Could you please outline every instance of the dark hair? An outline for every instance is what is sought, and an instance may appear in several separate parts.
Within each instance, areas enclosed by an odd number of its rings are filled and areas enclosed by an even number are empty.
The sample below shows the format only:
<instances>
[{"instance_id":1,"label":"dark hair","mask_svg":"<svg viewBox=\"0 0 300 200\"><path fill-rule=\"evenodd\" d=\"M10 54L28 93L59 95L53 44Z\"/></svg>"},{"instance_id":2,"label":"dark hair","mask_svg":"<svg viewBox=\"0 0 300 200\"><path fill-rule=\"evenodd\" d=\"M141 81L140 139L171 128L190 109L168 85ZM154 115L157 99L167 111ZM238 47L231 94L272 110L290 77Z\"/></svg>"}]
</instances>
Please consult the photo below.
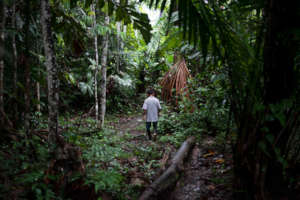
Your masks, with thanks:
<instances>
[{"instance_id":1,"label":"dark hair","mask_svg":"<svg viewBox=\"0 0 300 200\"><path fill-rule=\"evenodd\" d=\"M154 94L154 90L153 89L149 89L147 92L148 95Z\"/></svg>"}]
</instances>

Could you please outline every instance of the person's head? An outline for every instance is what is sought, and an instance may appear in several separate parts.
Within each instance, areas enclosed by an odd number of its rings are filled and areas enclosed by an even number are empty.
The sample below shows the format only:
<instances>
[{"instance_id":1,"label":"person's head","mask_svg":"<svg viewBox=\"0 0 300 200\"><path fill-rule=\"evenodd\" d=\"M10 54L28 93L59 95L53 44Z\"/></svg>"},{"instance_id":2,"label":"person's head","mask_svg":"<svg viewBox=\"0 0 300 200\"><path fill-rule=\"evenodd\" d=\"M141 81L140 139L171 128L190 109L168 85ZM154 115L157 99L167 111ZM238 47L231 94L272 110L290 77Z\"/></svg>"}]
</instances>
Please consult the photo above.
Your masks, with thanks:
<instances>
[{"instance_id":1,"label":"person's head","mask_svg":"<svg viewBox=\"0 0 300 200\"><path fill-rule=\"evenodd\" d=\"M152 95L156 94L155 93L153 89L149 89L147 92L148 96Z\"/></svg>"}]
</instances>

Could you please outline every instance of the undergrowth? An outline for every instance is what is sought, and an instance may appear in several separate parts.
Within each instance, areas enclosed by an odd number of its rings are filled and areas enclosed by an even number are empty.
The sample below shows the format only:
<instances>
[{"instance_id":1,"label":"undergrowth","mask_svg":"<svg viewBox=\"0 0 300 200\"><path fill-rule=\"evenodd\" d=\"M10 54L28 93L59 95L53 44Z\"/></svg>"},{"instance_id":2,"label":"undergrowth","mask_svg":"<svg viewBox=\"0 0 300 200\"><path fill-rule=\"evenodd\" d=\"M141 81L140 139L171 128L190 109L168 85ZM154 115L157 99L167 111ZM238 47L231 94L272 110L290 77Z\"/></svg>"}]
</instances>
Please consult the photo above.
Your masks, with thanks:
<instances>
[{"instance_id":1,"label":"undergrowth","mask_svg":"<svg viewBox=\"0 0 300 200\"><path fill-rule=\"evenodd\" d=\"M215 137L218 144L224 144L228 130L233 130L232 121L229 117L229 107L228 100L226 96L226 92L222 87L225 83L224 77L220 75L213 75L210 79L207 77L199 75L189 81L189 89L186 94L179 98L176 105L173 101L168 105L166 105L160 117L159 126L159 131L162 136L160 137L160 141L165 142L170 142L178 146L190 135L196 136L198 141L201 141L201 137L207 137L205 136Z\"/></svg>"},{"instance_id":2,"label":"undergrowth","mask_svg":"<svg viewBox=\"0 0 300 200\"><path fill-rule=\"evenodd\" d=\"M4 199L8 197L14 199L67 199L65 190L69 185L78 190L86 187L93 192L98 199L103 193L107 194L114 199L120 199L137 198L144 187L145 183L150 182L157 169L160 167L160 160L164 151L163 146L153 142L135 141L132 135L128 133L121 135L113 129L105 129L99 132L95 128L95 123L94 119L80 115L74 116L68 114L60 118L61 133L68 144L80 147L81 159L84 166L84 173L80 173L71 168L60 168L54 169L52 165L54 156L50 153L47 141L46 133L33 134L29 144L25 137L21 140L7 143L1 146L0 152L1 170L0 198ZM38 126L35 130L42 130L47 128L46 119L37 117L34 119L39 121ZM76 187L71 184L80 183Z\"/></svg>"}]
</instances>

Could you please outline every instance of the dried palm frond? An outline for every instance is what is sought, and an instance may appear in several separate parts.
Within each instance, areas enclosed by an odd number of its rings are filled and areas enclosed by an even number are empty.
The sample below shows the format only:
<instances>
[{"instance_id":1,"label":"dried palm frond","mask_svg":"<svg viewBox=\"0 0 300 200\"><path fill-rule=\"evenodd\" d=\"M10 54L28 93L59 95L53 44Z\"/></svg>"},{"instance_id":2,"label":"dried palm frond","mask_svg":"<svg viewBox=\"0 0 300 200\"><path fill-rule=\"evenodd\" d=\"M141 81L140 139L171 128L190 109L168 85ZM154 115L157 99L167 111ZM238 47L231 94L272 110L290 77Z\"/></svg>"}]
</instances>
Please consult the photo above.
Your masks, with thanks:
<instances>
[{"instance_id":1,"label":"dried palm frond","mask_svg":"<svg viewBox=\"0 0 300 200\"><path fill-rule=\"evenodd\" d=\"M176 97L182 94L187 88L187 80L190 76L190 74L185 62L184 58L182 58L175 63L165 75L161 81L160 82L160 83L162 87L162 98L168 102L171 98L173 94L173 89L175 89L176 93Z\"/></svg>"}]
</instances>

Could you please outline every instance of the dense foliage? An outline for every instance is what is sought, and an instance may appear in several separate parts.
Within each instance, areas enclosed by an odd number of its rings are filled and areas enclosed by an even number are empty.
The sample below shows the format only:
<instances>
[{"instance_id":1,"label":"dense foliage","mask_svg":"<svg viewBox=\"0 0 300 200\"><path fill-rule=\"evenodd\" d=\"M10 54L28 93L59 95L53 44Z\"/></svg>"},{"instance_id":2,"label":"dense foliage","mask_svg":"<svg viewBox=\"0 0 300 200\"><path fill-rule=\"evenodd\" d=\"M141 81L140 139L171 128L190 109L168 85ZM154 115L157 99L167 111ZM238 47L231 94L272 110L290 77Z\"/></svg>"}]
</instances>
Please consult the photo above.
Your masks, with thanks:
<instances>
[{"instance_id":1,"label":"dense foliage","mask_svg":"<svg viewBox=\"0 0 300 200\"><path fill-rule=\"evenodd\" d=\"M300 77L299 62L299 25L298 21L300 5L297 0L288 2L253 0L223 1L161 0L84 0L55 0L29 1L5 0L0 2L0 122L1 142L0 153L1 167L0 192L2 198L19 199L74 199L86 196L90 199L104 198L106 194L116 199L135 199L158 171L165 157L189 136L195 135L199 144L206 138L214 138L217 148L232 153L233 169L230 173L234 178L231 184L237 189L233 191L235 199L298 199L300 187L298 169L300 165L299 102ZM156 142L145 142L132 132L124 133L117 124L134 115L139 115L147 88L154 88L163 108L160 114L159 135ZM184 61L184 68L178 68L177 61ZM137 126L135 130L143 132L144 126ZM170 95L165 100L163 94L167 90ZM171 73L185 69L185 73Z\"/></svg>"}]
</instances>

